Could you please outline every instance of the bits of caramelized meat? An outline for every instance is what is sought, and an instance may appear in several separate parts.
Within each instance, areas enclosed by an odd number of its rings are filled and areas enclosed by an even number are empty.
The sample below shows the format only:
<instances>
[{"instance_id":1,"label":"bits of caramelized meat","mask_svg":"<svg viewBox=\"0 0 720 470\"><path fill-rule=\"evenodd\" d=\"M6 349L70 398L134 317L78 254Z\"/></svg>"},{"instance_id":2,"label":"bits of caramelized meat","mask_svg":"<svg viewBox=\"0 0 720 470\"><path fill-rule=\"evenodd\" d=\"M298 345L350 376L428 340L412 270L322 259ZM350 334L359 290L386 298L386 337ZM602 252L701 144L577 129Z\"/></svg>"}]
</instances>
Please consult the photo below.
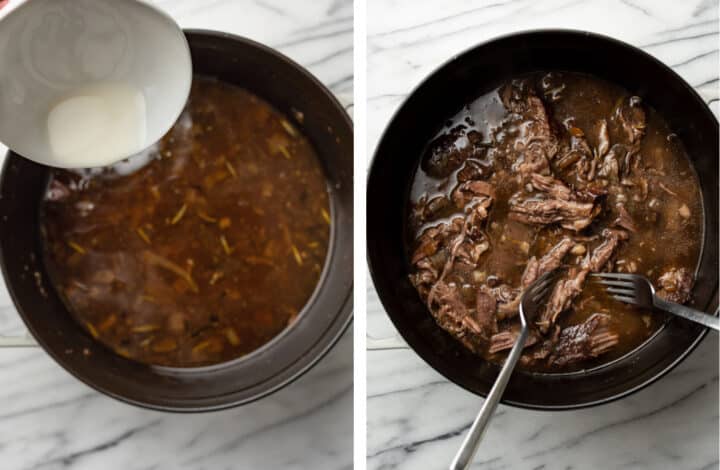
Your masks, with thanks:
<instances>
[{"instance_id":1,"label":"bits of caramelized meat","mask_svg":"<svg viewBox=\"0 0 720 470\"><path fill-rule=\"evenodd\" d=\"M587 278L591 272L635 272L644 274L657 283L660 296L675 302L687 302L693 281L691 270L699 255L702 223L698 181L683 150L661 117L638 98L613 85L586 75L553 72L516 79L465 107L429 146L413 183L409 226L413 243L410 250L410 279L438 324L466 347L490 361L501 361L503 353L512 347L519 333L518 310L523 291L541 275L562 265L566 268L531 327L520 364L524 368L541 371L562 371L589 367L620 356L641 344L665 320L663 315L616 302ZM488 115L472 114L479 109Z\"/></svg>"},{"instance_id":2,"label":"bits of caramelized meat","mask_svg":"<svg viewBox=\"0 0 720 470\"><path fill-rule=\"evenodd\" d=\"M610 316L602 314L594 314L583 323L562 329L553 347L549 360L551 365L561 367L587 359L597 357L607 352L619 343L619 335L609 329Z\"/></svg>"},{"instance_id":3,"label":"bits of caramelized meat","mask_svg":"<svg viewBox=\"0 0 720 470\"><path fill-rule=\"evenodd\" d=\"M658 280L658 285L659 289L657 293L658 295L668 301L676 303L684 303L688 301L693 283L693 276L688 268L671 268L660 276Z\"/></svg>"}]
</instances>

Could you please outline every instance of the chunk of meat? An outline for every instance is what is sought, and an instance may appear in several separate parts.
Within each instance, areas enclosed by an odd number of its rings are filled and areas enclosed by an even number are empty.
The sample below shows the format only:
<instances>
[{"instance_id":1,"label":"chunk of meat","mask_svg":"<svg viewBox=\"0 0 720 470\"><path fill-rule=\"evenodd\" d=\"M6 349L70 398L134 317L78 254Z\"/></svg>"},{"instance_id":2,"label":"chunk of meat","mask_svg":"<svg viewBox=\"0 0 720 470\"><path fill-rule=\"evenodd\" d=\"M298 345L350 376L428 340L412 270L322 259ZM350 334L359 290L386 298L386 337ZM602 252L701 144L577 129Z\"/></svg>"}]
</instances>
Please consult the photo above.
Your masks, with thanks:
<instances>
[{"instance_id":1,"label":"chunk of meat","mask_svg":"<svg viewBox=\"0 0 720 470\"><path fill-rule=\"evenodd\" d=\"M476 301L475 319L484 332L493 332L497 330L496 318L497 300L491 291L486 286L482 286L477 290Z\"/></svg>"},{"instance_id":2,"label":"chunk of meat","mask_svg":"<svg viewBox=\"0 0 720 470\"><path fill-rule=\"evenodd\" d=\"M614 225L627 230L631 232L637 232L636 226L632 218L623 204L619 204L617 207L618 212L618 216L615 220L613 224Z\"/></svg>"},{"instance_id":3,"label":"chunk of meat","mask_svg":"<svg viewBox=\"0 0 720 470\"><path fill-rule=\"evenodd\" d=\"M466 222L463 217L455 217L449 222L442 223L424 230L418 239L416 247L411 256L411 263L415 264L420 260L432 256L442 248L448 248L457 236L464 232L464 227Z\"/></svg>"},{"instance_id":4,"label":"chunk of meat","mask_svg":"<svg viewBox=\"0 0 720 470\"><path fill-rule=\"evenodd\" d=\"M484 230L486 225L486 221L488 217L488 209L490 205L490 199L485 199L474 205L470 211L466 219L466 234L474 244L487 242L484 234ZM489 248L489 243L488 245L485 249Z\"/></svg>"},{"instance_id":5,"label":"chunk of meat","mask_svg":"<svg viewBox=\"0 0 720 470\"><path fill-rule=\"evenodd\" d=\"M540 343L535 349L532 353L529 359L535 361L545 359L553 352L555 346L558 342L561 331L561 328L557 325L555 325L551 333L545 335L544 339Z\"/></svg>"},{"instance_id":6,"label":"chunk of meat","mask_svg":"<svg viewBox=\"0 0 720 470\"><path fill-rule=\"evenodd\" d=\"M564 200L566 201L574 199L572 190L561 181L550 176L546 176L537 174L533 174L530 178L531 185L537 190L542 192L555 199Z\"/></svg>"},{"instance_id":7,"label":"chunk of meat","mask_svg":"<svg viewBox=\"0 0 720 470\"><path fill-rule=\"evenodd\" d=\"M642 101L640 97L636 96L632 96L622 100L616 108L613 117L623 131L628 143L633 144L639 142L645 132L646 124L646 115L644 110L641 105Z\"/></svg>"},{"instance_id":8,"label":"chunk of meat","mask_svg":"<svg viewBox=\"0 0 720 470\"><path fill-rule=\"evenodd\" d=\"M457 177L458 182L463 183L472 180L482 179L489 175L493 170L492 165L471 159L467 159L458 172Z\"/></svg>"},{"instance_id":9,"label":"chunk of meat","mask_svg":"<svg viewBox=\"0 0 720 470\"><path fill-rule=\"evenodd\" d=\"M524 197L522 193L518 193L510 199L510 218L527 224L534 224L547 225L553 223L559 223L564 228L571 230L578 231L583 229L592 223L593 218L599 213L600 208L594 201L596 195L589 191L575 192L561 181L551 177L532 173L530 177L531 185L541 194Z\"/></svg>"},{"instance_id":10,"label":"chunk of meat","mask_svg":"<svg viewBox=\"0 0 720 470\"><path fill-rule=\"evenodd\" d=\"M424 171L431 176L438 178L446 177L459 168L469 158L481 159L485 151L482 142L482 136L477 131L469 130L462 124L451 129L431 142L422 159L421 166Z\"/></svg>"},{"instance_id":11,"label":"chunk of meat","mask_svg":"<svg viewBox=\"0 0 720 470\"><path fill-rule=\"evenodd\" d=\"M437 228L433 227L426 230L421 236L418 241L418 245L411 257L411 263L415 264L419 261L433 255L438 251L442 238L440 237L441 231Z\"/></svg>"},{"instance_id":12,"label":"chunk of meat","mask_svg":"<svg viewBox=\"0 0 720 470\"><path fill-rule=\"evenodd\" d=\"M566 145L564 145L559 158L556 159L555 166L560 170L564 170L574 165L588 160L592 158L592 151L582 130L576 127L570 127L568 131L570 135Z\"/></svg>"},{"instance_id":13,"label":"chunk of meat","mask_svg":"<svg viewBox=\"0 0 720 470\"><path fill-rule=\"evenodd\" d=\"M603 157L608 151L610 147L610 142L607 124L607 120L603 119L599 122L598 131L598 144L596 153L596 157Z\"/></svg>"},{"instance_id":14,"label":"chunk of meat","mask_svg":"<svg viewBox=\"0 0 720 470\"><path fill-rule=\"evenodd\" d=\"M553 247L539 260L535 257L530 258L522 275L521 280L521 287L523 290L527 288L538 278L544 274L558 268L561 264L565 256L575 243L570 238L565 237ZM522 290L512 301L501 304L498 310L498 316L502 319L517 315L522 295Z\"/></svg>"},{"instance_id":15,"label":"chunk of meat","mask_svg":"<svg viewBox=\"0 0 720 470\"><path fill-rule=\"evenodd\" d=\"M423 299L427 298L427 296L432 286L438 279L439 274L437 269L433 265L431 261L427 258L424 258L416 263L416 271L409 275L410 283L416 288Z\"/></svg>"},{"instance_id":16,"label":"chunk of meat","mask_svg":"<svg viewBox=\"0 0 720 470\"><path fill-rule=\"evenodd\" d=\"M580 266L570 269L566 277L558 281L554 287L547 304L536 324L542 333L546 333L552 325L556 322L559 315L570 307L573 301L581 292L588 274L592 272L598 272L606 265L614 253L621 240L627 239L627 233L620 230L605 229L603 233L604 241L596 247L590 255L585 258Z\"/></svg>"},{"instance_id":17,"label":"chunk of meat","mask_svg":"<svg viewBox=\"0 0 720 470\"><path fill-rule=\"evenodd\" d=\"M501 284L492 288L493 294L497 300L498 304L507 303L514 299L519 294L519 289L510 286L506 284Z\"/></svg>"},{"instance_id":18,"label":"chunk of meat","mask_svg":"<svg viewBox=\"0 0 720 470\"><path fill-rule=\"evenodd\" d=\"M444 216L454 209L453 205L449 198L443 195L439 195L427 200L426 197L421 198L417 203L413 205L412 210L411 219L414 226L418 228L429 221L435 220Z\"/></svg>"},{"instance_id":19,"label":"chunk of meat","mask_svg":"<svg viewBox=\"0 0 720 470\"><path fill-rule=\"evenodd\" d=\"M464 320L469 316L469 311L462 299L460 292L455 284L439 281L434 286L435 296L434 294L433 304L430 309L438 325L447 331L453 334L464 334L467 327Z\"/></svg>"},{"instance_id":20,"label":"chunk of meat","mask_svg":"<svg viewBox=\"0 0 720 470\"><path fill-rule=\"evenodd\" d=\"M553 159L557 153L558 147L557 139L551 129L549 118L544 103L537 96L528 82L520 80L503 87L500 92L502 102L510 114L505 127L499 131L504 132L508 126L518 130L507 157L512 161L512 170L522 175L528 175L536 172L545 173L549 171L549 161Z\"/></svg>"},{"instance_id":21,"label":"chunk of meat","mask_svg":"<svg viewBox=\"0 0 720 470\"><path fill-rule=\"evenodd\" d=\"M554 287L549 299L546 307L543 311L540 320L535 323L542 333L546 333L549 329L557 320L560 314L569 308L573 301L581 292L584 286L585 281L589 272L587 269L579 269L575 268L569 271L567 278L558 281Z\"/></svg>"},{"instance_id":22,"label":"chunk of meat","mask_svg":"<svg viewBox=\"0 0 720 470\"><path fill-rule=\"evenodd\" d=\"M530 281L523 276L523 286L527 287L539 277L559 267L567 253L575 244L573 240L568 237L562 239L545 254L540 260L538 264L538 271L536 276Z\"/></svg>"},{"instance_id":23,"label":"chunk of meat","mask_svg":"<svg viewBox=\"0 0 720 470\"><path fill-rule=\"evenodd\" d=\"M646 114L641 105L641 99L635 95L631 97L621 100L615 110L611 119L619 129L625 140L624 144L627 151L622 165L623 175L629 175L632 169L638 166L639 162L641 140L645 133L646 123Z\"/></svg>"},{"instance_id":24,"label":"chunk of meat","mask_svg":"<svg viewBox=\"0 0 720 470\"><path fill-rule=\"evenodd\" d=\"M487 338L495 329L494 323L491 317L473 312L465 305L458 287L453 283L447 283L441 280L434 285L435 294L429 306L433 316L440 327L459 338L465 338L464 344L475 350L476 341L467 337L482 337Z\"/></svg>"},{"instance_id":25,"label":"chunk of meat","mask_svg":"<svg viewBox=\"0 0 720 470\"><path fill-rule=\"evenodd\" d=\"M619 245L620 241L625 240L628 238L627 232L620 230L608 229L604 229L602 235L604 239L602 243L597 247L595 249L590 256L584 260L582 265L583 269L594 272L600 272L610 259Z\"/></svg>"},{"instance_id":26,"label":"chunk of meat","mask_svg":"<svg viewBox=\"0 0 720 470\"><path fill-rule=\"evenodd\" d=\"M610 149L604 157L598 170L598 175L607 179L613 182L618 182L622 171L624 167L623 163L628 153L628 149L625 145L615 144Z\"/></svg>"},{"instance_id":27,"label":"chunk of meat","mask_svg":"<svg viewBox=\"0 0 720 470\"><path fill-rule=\"evenodd\" d=\"M524 199L512 198L510 202L510 209L509 218L530 225L534 224L543 225L558 223L564 228L575 231L579 231L590 225L598 211L593 203L570 201L555 199Z\"/></svg>"},{"instance_id":28,"label":"chunk of meat","mask_svg":"<svg viewBox=\"0 0 720 470\"><path fill-rule=\"evenodd\" d=\"M428 229L421 235L419 245L413 254L411 260L414 264L419 260L427 258L429 253L436 253L441 245L447 254L444 266L435 284L425 294L425 289L421 279L410 279L420 292L421 296L425 297L428 307L432 312L432 306L439 292L447 290L444 280L446 275L452 270L455 263L465 264L469 268L474 268L478 261L480 255L490 247L483 234L481 224L487 217L487 209L493 200L488 197L482 196L474 198L465 217L456 217L449 223L444 223ZM475 322L471 318L468 322Z\"/></svg>"},{"instance_id":29,"label":"chunk of meat","mask_svg":"<svg viewBox=\"0 0 720 470\"><path fill-rule=\"evenodd\" d=\"M485 240L478 242L474 242L471 238L466 238L458 247L455 254L456 260L472 268L476 267L482 254L489 250L489 243Z\"/></svg>"},{"instance_id":30,"label":"chunk of meat","mask_svg":"<svg viewBox=\"0 0 720 470\"><path fill-rule=\"evenodd\" d=\"M488 351L491 355L505 350L511 349L514 345L520 333L519 330L506 330L497 333L491 336ZM530 347L536 344L539 340L538 335L531 330L528 335L525 341L524 348Z\"/></svg>"},{"instance_id":31,"label":"chunk of meat","mask_svg":"<svg viewBox=\"0 0 720 470\"><path fill-rule=\"evenodd\" d=\"M472 180L461 184L453 191L452 196L453 201L458 208L462 208L466 206L468 202L477 197L486 197L493 198L495 195L495 189L493 185L485 181L479 180Z\"/></svg>"},{"instance_id":32,"label":"chunk of meat","mask_svg":"<svg viewBox=\"0 0 720 470\"><path fill-rule=\"evenodd\" d=\"M592 315L583 323L565 328L560 333L558 339L548 360L549 364L558 367L564 367L570 364L584 360L597 357L609 351L619 343L619 335L609 328L610 319L608 315L596 313Z\"/></svg>"},{"instance_id":33,"label":"chunk of meat","mask_svg":"<svg viewBox=\"0 0 720 470\"><path fill-rule=\"evenodd\" d=\"M549 162L545 147L544 147L542 142L531 142L520 155L512 167L514 171L522 175L527 175L535 173L549 173Z\"/></svg>"},{"instance_id":34,"label":"chunk of meat","mask_svg":"<svg viewBox=\"0 0 720 470\"><path fill-rule=\"evenodd\" d=\"M671 268L658 278L658 284L660 288L656 294L667 301L681 304L687 302L689 299L694 280L691 272L685 268Z\"/></svg>"}]
</instances>

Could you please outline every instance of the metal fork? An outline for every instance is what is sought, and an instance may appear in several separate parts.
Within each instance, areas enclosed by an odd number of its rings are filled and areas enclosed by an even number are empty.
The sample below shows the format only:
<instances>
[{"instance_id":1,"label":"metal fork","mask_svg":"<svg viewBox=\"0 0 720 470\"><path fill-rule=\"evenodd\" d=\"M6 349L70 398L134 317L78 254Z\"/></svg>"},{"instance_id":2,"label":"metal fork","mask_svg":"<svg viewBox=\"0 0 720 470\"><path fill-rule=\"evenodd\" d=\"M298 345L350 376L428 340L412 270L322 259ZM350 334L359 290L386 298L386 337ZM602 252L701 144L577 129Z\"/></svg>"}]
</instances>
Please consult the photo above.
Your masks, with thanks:
<instances>
[{"instance_id":1,"label":"metal fork","mask_svg":"<svg viewBox=\"0 0 720 470\"><path fill-rule=\"evenodd\" d=\"M655 294L655 288L649 280L642 275L619 273L595 273L591 275L595 281L605 286L607 292L611 294L616 300L650 309L654 307L703 325L720 332L720 319L714 315L710 315L683 305L664 300Z\"/></svg>"},{"instance_id":2,"label":"metal fork","mask_svg":"<svg viewBox=\"0 0 720 470\"><path fill-rule=\"evenodd\" d=\"M544 304L544 300L550 292L554 281L558 276L560 269L556 269L541 276L526 289L522 296L519 311L521 326L520 332L491 389L479 413L472 424L458 452L450 465L450 470L463 470L469 467L476 452L485 430L491 419L505 389L515 366L522 353L529 331L529 326Z\"/></svg>"}]
</instances>

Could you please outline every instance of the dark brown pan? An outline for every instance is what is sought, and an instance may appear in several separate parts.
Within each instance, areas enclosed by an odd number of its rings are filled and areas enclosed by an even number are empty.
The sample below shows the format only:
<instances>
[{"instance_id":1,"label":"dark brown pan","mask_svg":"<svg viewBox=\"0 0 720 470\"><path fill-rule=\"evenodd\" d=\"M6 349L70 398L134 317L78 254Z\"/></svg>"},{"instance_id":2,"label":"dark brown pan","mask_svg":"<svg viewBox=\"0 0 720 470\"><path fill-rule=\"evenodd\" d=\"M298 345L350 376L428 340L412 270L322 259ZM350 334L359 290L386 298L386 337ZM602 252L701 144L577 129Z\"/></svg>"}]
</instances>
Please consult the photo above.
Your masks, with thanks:
<instances>
[{"instance_id":1,"label":"dark brown pan","mask_svg":"<svg viewBox=\"0 0 720 470\"><path fill-rule=\"evenodd\" d=\"M315 146L327 176L331 196L332 228L329 252L319 286L294 325L257 351L243 358L213 366L188 369L147 366L118 356L94 340L73 320L47 278L42 261L39 231L39 205L47 183L49 169L10 152L0 178L0 262L6 282L18 311L38 343L62 366L79 379L103 393L133 404L162 410L183 411L203 411L221 409L246 403L278 390L308 370L331 348L352 319L353 254L353 134L351 121L342 107L325 87L300 66L273 50L247 39L210 31L187 31L195 73L213 77L245 88L266 100L289 117L297 110L303 113L303 121L295 123Z\"/></svg>"},{"instance_id":2,"label":"dark brown pan","mask_svg":"<svg viewBox=\"0 0 720 470\"><path fill-rule=\"evenodd\" d=\"M718 122L704 102L688 84L668 67L639 49L610 38L579 31L547 30L519 33L499 38L477 46L453 58L434 72L410 94L386 128L373 159L367 186L367 241L368 261L374 284L387 313L408 344L431 366L450 380L481 397L487 394L498 372L498 367L471 353L450 335L436 325L408 279L409 262L406 258L403 235L410 184L424 147L444 123L444 119L455 114L466 103L513 77L536 71L571 71L591 74L615 83L638 95L661 114L684 143L701 183L705 222L702 257L697 268L697 282L693 291L693 306L707 312L716 312L718 304ZM654 336L640 347L616 361L591 370L566 374L539 374L515 372L503 397L505 403L536 409L569 409L603 403L630 394L660 378L686 357L706 334L703 328L674 317Z\"/></svg>"}]
</instances>

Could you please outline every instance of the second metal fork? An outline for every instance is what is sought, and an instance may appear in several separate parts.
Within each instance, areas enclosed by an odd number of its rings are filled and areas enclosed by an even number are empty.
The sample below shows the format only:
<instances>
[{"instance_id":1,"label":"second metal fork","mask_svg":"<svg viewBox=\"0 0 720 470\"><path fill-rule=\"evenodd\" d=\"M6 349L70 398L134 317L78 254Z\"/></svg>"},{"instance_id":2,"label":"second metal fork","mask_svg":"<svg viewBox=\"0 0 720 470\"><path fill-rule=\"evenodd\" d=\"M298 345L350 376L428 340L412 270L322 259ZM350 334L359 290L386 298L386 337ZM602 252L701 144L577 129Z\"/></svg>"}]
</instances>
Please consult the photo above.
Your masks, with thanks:
<instances>
[{"instance_id":1,"label":"second metal fork","mask_svg":"<svg viewBox=\"0 0 720 470\"><path fill-rule=\"evenodd\" d=\"M670 302L656 295L654 286L648 279L641 275L620 273L595 273L591 275L598 282L606 287L606 291L612 295L616 300L650 309L654 307L703 325L716 331L720 331L720 322L719 318L680 304Z\"/></svg>"}]
</instances>

